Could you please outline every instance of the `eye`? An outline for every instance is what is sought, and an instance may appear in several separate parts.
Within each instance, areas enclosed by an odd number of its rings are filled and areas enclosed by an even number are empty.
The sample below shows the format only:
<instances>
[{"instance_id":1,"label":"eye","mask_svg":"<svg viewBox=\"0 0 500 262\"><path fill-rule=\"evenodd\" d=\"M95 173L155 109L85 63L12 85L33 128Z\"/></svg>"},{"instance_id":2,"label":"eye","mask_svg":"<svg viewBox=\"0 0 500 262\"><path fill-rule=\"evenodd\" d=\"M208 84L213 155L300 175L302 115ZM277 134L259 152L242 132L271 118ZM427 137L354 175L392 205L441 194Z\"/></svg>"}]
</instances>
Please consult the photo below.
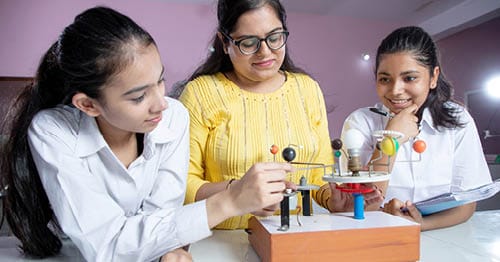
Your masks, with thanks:
<instances>
[{"instance_id":1,"label":"eye","mask_svg":"<svg viewBox=\"0 0 500 262\"><path fill-rule=\"evenodd\" d=\"M131 99L131 101L137 104L143 101L145 97L146 93L145 93L140 96L136 98Z\"/></svg>"},{"instance_id":2,"label":"eye","mask_svg":"<svg viewBox=\"0 0 500 262\"><path fill-rule=\"evenodd\" d=\"M418 78L414 76L406 76L404 79L405 82L411 82L416 80Z\"/></svg>"},{"instance_id":3,"label":"eye","mask_svg":"<svg viewBox=\"0 0 500 262\"><path fill-rule=\"evenodd\" d=\"M281 33L276 33L272 34L267 37L268 41L272 43L281 42L282 38L282 33L280 32Z\"/></svg>"},{"instance_id":4,"label":"eye","mask_svg":"<svg viewBox=\"0 0 500 262\"><path fill-rule=\"evenodd\" d=\"M390 79L386 77L379 77L378 80L379 83L384 84L390 82Z\"/></svg>"},{"instance_id":5,"label":"eye","mask_svg":"<svg viewBox=\"0 0 500 262\"><path fill-rule=\"evenodd\" d=\"M250 37L252 38L247 38L240 41L240 45L245 48L253 47L253 46L257 45L258 39L254 37Z\"/></svg>"}]
</instances>

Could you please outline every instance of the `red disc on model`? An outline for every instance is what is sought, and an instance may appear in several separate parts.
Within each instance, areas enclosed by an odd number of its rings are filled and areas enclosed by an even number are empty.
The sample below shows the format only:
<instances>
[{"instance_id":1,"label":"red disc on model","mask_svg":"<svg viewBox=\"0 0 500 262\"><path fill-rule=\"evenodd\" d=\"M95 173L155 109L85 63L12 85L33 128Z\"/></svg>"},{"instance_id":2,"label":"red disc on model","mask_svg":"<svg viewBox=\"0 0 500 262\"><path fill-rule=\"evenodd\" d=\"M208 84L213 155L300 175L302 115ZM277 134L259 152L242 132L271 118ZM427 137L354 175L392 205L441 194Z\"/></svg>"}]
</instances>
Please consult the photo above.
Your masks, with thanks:
<instances>
[{"instance_id":1,"label":"red disc on model","mask_svg":"<svg viewBox=\"0 0 500 262\"><path fill-rule=\"evenodd\" d=\"M335 187L339 190L343 192L354 193L368 193L373 191L374 189L370 187L367 187L367 186L355 183L345 183L347 184L338 185Z\"/></svg>"}]
</instances>

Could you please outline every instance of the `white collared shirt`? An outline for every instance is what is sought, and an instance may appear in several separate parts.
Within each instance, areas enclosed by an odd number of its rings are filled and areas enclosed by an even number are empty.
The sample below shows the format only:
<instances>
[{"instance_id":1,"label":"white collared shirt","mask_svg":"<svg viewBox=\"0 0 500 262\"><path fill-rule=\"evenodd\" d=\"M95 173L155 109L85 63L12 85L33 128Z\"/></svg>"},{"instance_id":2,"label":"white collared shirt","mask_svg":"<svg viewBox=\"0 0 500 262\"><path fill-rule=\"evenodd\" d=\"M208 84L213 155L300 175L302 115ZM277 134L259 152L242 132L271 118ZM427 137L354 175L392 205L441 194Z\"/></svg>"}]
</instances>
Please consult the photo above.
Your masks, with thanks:
<instances>
[{"instance_id":1,"label":"white collared shirt","mask_svg":"<svg viewBox=\"0 0 500 262\"><path fill-rule=\"evenodd\" d=\"M463 128L443 129L438 130L433 127L432 117L428 109L424 110L421 123L421 129L417 138L425 141L427 148L420 156L412 149L414 138L399 146L385 199L386 203L394 198L404 201L408 200L416 202L445 193L471 189L491 182L491 176L485 159L480 140L474 121L467 111L460 106L459 121L466 124ZM349 128L356 128L364 135L364 142L361 149L361 163L367 166L376 145L376 138L371 135L375 130L385 130L389 118L372 112L367 108L361 108L350 114L343 124L343 135ZM382 104L377 104L376 108L382 108ZM455 103L450 105L459 107Z\"/></svg>"},{"instance_id":2,"label":"white collared shirt","mask_svg":"<svg viewBox=\"0 0 500 262\"><path fill-rule=\"evenodd\" d=\"M54 212L63 230L71 239L87 261L148 261L156 259L170 250L192 243L211 235L208 224L205 200L183 207L189 157L189 119L187 111L177 100L166 98L170 107L164 111L162 120L152 132L145 134L143 153L126 168L113 153L98 129L95 119L72 107L62 106L42 111L35 116L29 130L29 142L32 154L42 182Z\"/></svg>"}]
</instances>

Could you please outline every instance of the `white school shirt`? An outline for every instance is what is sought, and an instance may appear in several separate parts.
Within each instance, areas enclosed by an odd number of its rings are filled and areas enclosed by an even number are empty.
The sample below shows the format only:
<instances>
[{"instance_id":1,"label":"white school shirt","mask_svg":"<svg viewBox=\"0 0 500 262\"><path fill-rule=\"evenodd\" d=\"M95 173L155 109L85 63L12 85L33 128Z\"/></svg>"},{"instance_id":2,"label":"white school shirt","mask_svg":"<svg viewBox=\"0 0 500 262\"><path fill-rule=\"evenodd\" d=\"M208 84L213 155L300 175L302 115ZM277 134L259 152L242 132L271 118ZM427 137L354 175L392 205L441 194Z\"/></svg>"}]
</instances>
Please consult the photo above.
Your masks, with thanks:
<instances>
[{"instance_id":1,"label":"white school shirt","mask_svg":"<svg viewBox=\"0 0 500 262\"><path fill-rule=\"evenodd\" d=\"M74 107L60 106L39 112L32 121L28 134L31 151L43 185L55 214L65 234L69 236L87 261L151 261L171 250L202 239L211 235L207 218L206 204L204 200L183 207L189 157L189 119L187 111L177 100L166 98L169 106L163 113L163 118L156 128L144 136L144 148L142 154L126 168L113 153L99 131L95 120Z\"/></svg>"},{"instance_id":2,"label":"white school shirt","mask_svg":"<svg viewBox=\"0 0 500 262\"><path fill-rule=\"evenodd\" d=\"M385 203L394 198L404 201L408 200L416 202L445 193L472 189L491 182L491 176L485 159L480 140L474 121L468 112L458 105L450 102L450 106L459 107L459 121L466 124L463 128L445 129L441 128L438 130L433 127L432 117L428 108L424 109L421 125L421 129L418 138L424 140L427 146L426 150L422 153L420 162L418 154L412 148L412 139L400 145L391 174L388 188L386 194ZM376 145L376 138L371 135L375 130L385 130L389 118L370 111L368 107L359 109L350 114L343 124L343 135L349 128L356 128L363 134L364 140L361 150L361 163L366 166L371 158ZM376 108L383 108L388 111L383 105L377 103Z\"/></svg>"}]
</instances>

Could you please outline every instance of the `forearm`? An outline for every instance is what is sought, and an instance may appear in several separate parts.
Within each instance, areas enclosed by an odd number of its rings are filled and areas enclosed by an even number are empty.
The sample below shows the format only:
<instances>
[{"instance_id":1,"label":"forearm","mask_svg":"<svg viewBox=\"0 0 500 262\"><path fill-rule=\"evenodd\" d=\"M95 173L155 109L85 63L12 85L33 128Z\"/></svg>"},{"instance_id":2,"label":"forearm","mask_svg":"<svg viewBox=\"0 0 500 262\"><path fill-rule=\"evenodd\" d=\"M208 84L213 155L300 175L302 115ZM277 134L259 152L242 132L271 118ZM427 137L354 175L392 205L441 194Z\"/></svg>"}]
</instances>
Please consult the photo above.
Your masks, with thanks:
<instances>
[{"instance_id":1,"label":"forearm","mask_svg":"<svg viewBox=\"0 0 500 262\"><path fill-rule=\"evenodd\" d=\"M230 180L221 182L213 183L207 183L201 186L196 193L195 201L199 201L205 199L206 199L218 193L219 192L223 191L227 188L230 181Z\"/></svg>"},{"instance_id":2,"label":"forearm","mask_svg":"<svg viewBox=\"0 0 500 262\"><path fill-rule=\"evenodd\" d=\"M381 152L376 149L373 153L370 163L373 161L373 170L375 171L386 172L390 173L392 170L396 156L390 157L387 156L382 154L382 157L380 157L380 153ZM389 183L389 179L385 181L377 182L374 183L378 189L381 193L383 197L385 197Z\"/></svg>"},{"instance_id":3,"label":"forearm","mask_svg":"<svg viewBox=\"0 0 500 262\"><path fill-rule=\"evenodd\" d=\"M187 261L185 262L192 261L192 257L188 250L184 248L179 248L174 250L173 250L162 256L163 257L159 260L162 262L169 262L173 261L178 262Z\"/></svg>"},{"instance_id":4,"label":"forearm","mask_svg":"<svg viewBox=\"0 0 500 262\"><path fill-rule=\"evenodd\" d=\"M214 227L228 218L233 216L242 215L242 213L238 211L242 208L240 206L239 208L231 195L229 190L225 190L219 193L215 193L206 200L206 203L208 219L209 229Z\"/></svg>"},{"instance_id":5,"label":"forearm","mask_svg":"<svg viewBox=\"0 0 500 262\"><path fill-rule=\"evenodd\" d=\"M476 203L474 202L468 204L427 216L423 217L423 222L421 225L421 231L436 229L447 227L459 224L464 222L468 220L473 214L476 208Z\"/></svg>"},{"instance_id":6,"label":"forearm","mask_svg":"<svg viewBox=\"0 0 500 262\"><path fill-rule=\"evenodd\" d=\"M217 184L225 189L218 188L219 192L212 195L206 201L207 214L209 227L211 228L230 217L237 216L250 213L278 203L283 200L283 192L288 186L285 180L287 173L294 172L293 167L287 163L278 163L271 162L267 163L258 163L252 166L243 177L227 186L231 180L224 183ZM212 187L213 192L217 191Z\"/></svg>"}]
</instances>

